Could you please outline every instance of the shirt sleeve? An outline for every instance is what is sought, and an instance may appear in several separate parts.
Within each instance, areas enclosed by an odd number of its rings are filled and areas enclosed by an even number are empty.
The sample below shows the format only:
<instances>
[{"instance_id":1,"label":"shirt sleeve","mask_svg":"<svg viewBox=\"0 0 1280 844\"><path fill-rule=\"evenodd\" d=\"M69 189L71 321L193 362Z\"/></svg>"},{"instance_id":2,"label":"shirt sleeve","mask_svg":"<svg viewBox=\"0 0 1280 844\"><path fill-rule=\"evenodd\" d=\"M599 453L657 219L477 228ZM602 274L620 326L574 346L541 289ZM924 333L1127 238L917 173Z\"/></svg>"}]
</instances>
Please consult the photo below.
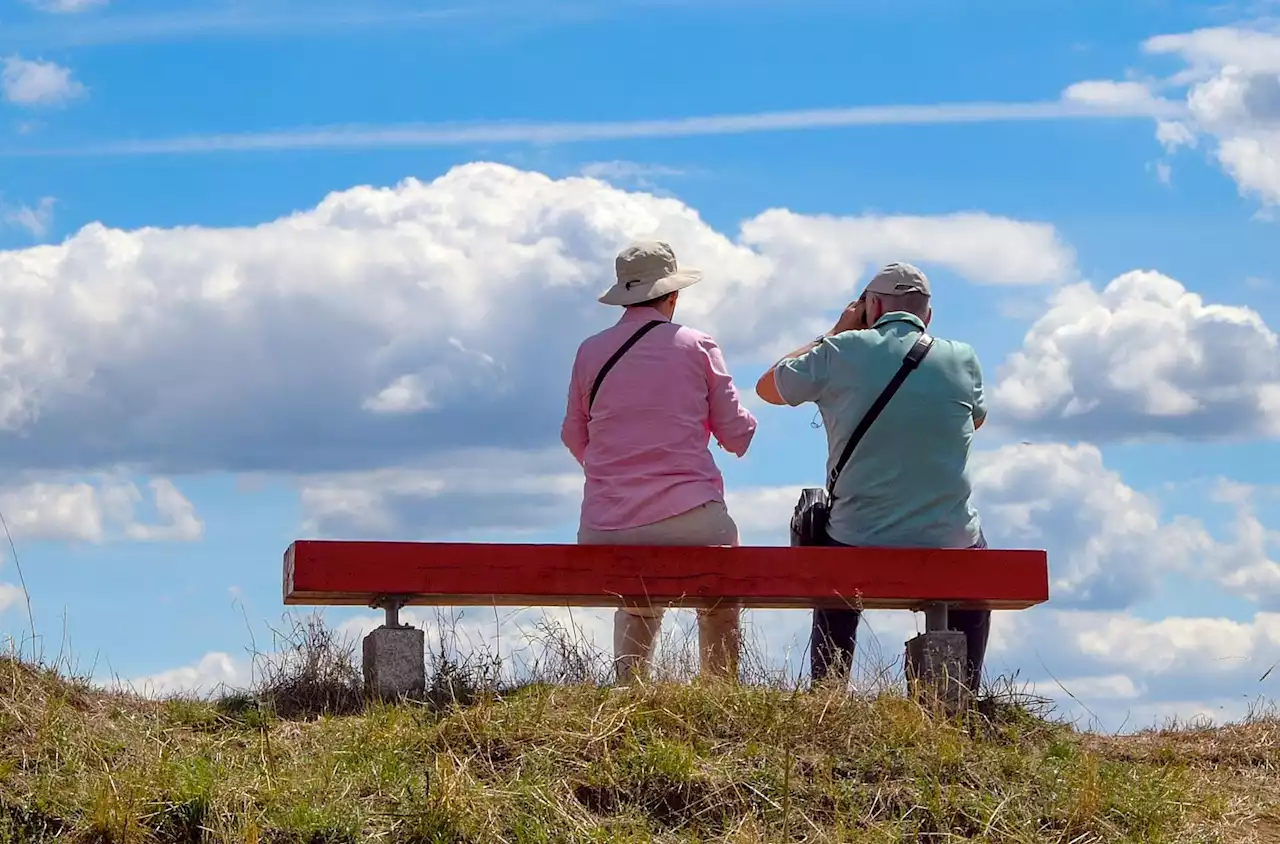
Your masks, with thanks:
<instances>
[{"instance_id":1,"label":"shirt sleeve","mask_svg":"<svg viewBox=\"0 0 1280 844\"><path fill-rule=\"evenodd\" d=\"M579 371L579 358L575 357L568 390L566 409L561 431L561 440L578 462L583 463L588 442L588 416L585 404L585 398L578 375Z\"/></svg>"},{"instance_id":2,"label":"shirt sleeve","mask_svg":"<svg viewBox=\"0 0 1280 844\"><path fill-rule=\"evenodd\" d=\"M782 361L775 367L774 375L779 394L788 405L795 406L806 402L815 401L820 397L828 384L834 347L829 339L824 339L821 343L799 356Z\"/></svg>"},{"instance_id":3,"label":"shirt sleeve","mask_svg":"<svg viewBox=\"0 0 1280 844\"><path fill-rule=\"evenodd\" d=\"M987 414L984 392L982 370L975 352L970 357L974 391L973 396L973 410L972 415L975 425L980 424L985 418Z\"/></svg>"},{"instance_id":4,"label":"shirt sleeve","mask_svg":"<svg viewBox=\"0 0 1280 844\"><path fill-rule=\"evenodd\" d=\"M698 347L704 355L707 375L711 433L726 450L740 457L745 454L754 436L757 426L757 420L742 404L722 353L715 341L708 336L699 339Z\"/></svg>"}]
</instances>

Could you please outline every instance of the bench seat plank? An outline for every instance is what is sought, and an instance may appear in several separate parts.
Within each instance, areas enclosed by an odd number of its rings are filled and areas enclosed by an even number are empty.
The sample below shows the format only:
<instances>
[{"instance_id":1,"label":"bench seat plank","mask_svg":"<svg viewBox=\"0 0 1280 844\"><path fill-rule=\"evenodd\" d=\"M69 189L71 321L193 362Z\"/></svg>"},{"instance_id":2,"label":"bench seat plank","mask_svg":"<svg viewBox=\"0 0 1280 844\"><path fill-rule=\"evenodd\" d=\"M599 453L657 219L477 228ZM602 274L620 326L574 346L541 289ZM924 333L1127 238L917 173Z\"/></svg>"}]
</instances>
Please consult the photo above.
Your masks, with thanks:
<instances>
[{"instance_id":1,"label":"bench seat plank","mask_svg":"<svg viewBox=\"0 0 1280 844\"><path fill-rule=\"evenodd\" d=\"M740 598L744 606L761 608L860 607L867 609L919 609L929 602L948 601L958 608L1023 609L1049 600L1047 552L1037 550L897 549L851 548L631 546L299 540L284 555L284 603L288 605L373 605L380 596L401 596L405 605L593 606L605 607L648 602L687 607L713 606L727 598Z\"/></svg>"}]
</instances>

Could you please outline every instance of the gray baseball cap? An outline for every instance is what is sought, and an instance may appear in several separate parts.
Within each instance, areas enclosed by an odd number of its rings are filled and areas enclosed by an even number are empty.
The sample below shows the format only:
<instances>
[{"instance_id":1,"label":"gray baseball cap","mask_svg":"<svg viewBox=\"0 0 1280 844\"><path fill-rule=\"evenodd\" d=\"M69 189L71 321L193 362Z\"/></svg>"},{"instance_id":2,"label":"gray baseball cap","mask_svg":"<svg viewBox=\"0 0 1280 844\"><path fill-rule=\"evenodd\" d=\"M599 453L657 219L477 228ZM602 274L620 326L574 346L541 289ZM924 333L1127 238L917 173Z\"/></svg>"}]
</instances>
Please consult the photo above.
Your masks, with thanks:
<instances>
[{"instance_id":1,"label":"gray baseball cap","mask_svg":"<svg viewBox=\"0 0 1280 844\"><path fill-rule=\"evenodd\" d=\"M914 292L921 293L927 296L931 296L930 284L925 274L911 263L889 263L881 269L867 286L866 291L891 296Z\"/></svg>"}]
</instances>

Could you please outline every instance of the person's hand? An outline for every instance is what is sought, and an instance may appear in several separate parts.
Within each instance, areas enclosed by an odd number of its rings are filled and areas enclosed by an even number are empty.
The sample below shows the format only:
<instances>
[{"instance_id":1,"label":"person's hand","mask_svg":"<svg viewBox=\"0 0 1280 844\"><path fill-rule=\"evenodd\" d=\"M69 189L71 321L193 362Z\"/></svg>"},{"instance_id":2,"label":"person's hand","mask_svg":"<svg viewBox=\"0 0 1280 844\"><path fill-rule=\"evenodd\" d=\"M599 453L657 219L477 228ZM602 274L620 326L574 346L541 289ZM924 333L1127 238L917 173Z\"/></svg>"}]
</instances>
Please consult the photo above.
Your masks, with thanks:
<instances>
[{"instance_id":1,"label":"person's hand","mask_svg":"<svg viewBox=\"0 0 1280 844\"><path fill-rule=\"evenodd\" d=\"M866 329L868 327L866 322L865 299L861 297L846 307L832 329L831 334L838 334L845 331Z\"/></svg>"}]
</instances>

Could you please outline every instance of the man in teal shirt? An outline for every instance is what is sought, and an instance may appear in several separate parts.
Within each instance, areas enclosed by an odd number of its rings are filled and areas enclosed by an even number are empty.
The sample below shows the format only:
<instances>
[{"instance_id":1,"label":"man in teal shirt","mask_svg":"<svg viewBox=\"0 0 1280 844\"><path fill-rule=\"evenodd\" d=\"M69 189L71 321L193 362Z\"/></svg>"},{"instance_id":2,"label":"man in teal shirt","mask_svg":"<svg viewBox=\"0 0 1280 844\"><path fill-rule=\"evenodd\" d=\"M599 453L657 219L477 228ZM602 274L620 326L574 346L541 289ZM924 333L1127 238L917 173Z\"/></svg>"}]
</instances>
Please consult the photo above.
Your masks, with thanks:
<instances>
[{"instance_id":1,"label":"man in teal shirt","mask_svg":"<svg viewBox=\"0 0 1280 844\"><path fill-rule=\"evenodd\" d=\"M830 544L852 546L950 548L986 547L978 515L972 504L968 465L973 435L986 419L980 363L973 348L961 342L936 338L927 356L905 381L860 442L838 480L827 533ZM862 297L845 310L832 330L783 358L760 378L756 392L768 403L793 406L813 401L821 413L829 442L828 473L833 469L851 434L931 320L931 292L927 276L913 265L896 263L885 266L871 281ZM814 610L810 668L816 683L834 671L847 680L855 645L859 610ZM977 691L989 630L989 611L951 611L950 628L965 633L968 643L968 685Z\"/></svg>"}]
</instances>

